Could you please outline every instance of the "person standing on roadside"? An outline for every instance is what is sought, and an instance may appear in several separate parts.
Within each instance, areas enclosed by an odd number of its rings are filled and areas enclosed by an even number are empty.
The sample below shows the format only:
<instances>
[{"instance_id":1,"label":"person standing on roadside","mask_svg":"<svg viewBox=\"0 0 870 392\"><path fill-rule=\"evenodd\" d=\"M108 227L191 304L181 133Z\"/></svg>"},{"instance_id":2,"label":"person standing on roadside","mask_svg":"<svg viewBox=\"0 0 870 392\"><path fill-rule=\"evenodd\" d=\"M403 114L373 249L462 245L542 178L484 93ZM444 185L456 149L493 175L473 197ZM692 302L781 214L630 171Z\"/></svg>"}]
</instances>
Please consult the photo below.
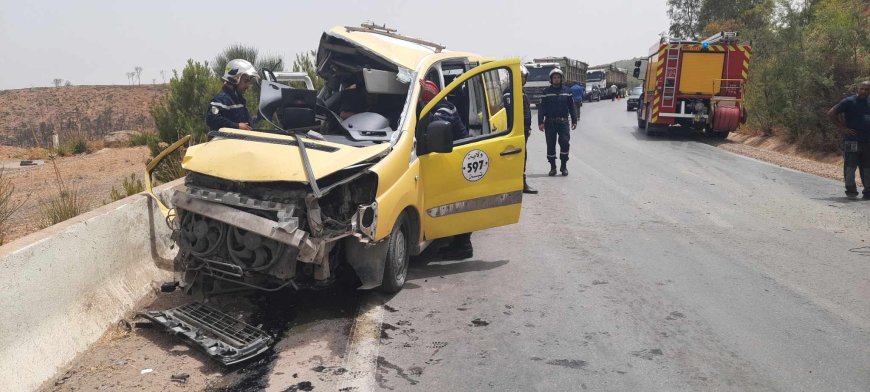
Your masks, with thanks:
<instances>
[{"instance_id":1,"label":"person standing on roadside","mask_svg":"<svg viewBox=\"0 0 870 392\"><path fill-rule=\"evenodd\" d=\"M523 193L530 194L536 194L539 192L528 185L525 172L528 155L528 140L531 134L531 129L532 119L530 106L530 102L523 88L523 111L524 127L526 146L524 160ZM503 106L508 109L508 113L512 113L514 100L512 94L512 90L511 86L508 86L503 93L502 102L503 100ZM529 71L525 66L520 65L523 86L526 84Z\"/></svg>"},{"instance_id":2,"label":"person standing on roadside","mask_svg":"<svg viewBox=\"0 0 870 392\"><path fill-rule=\"evenodd\" d=\"M570 130L576 129L577 117L574 107L573 97L569 89L562 84L564 75L560 68L556 68L549 72L550 85L543 91L540 104L538 108L539 130L545 132L547 147L547 158L550 164L549 176L556 176L556 147L557 139L560 148L561 170L562 176L567 176L568 172L566 164L569 158L570 136ZM569 115L571 124L569 130Z\"/></svg>"},{"instance_id":3,"label":"person standing on roadside","mask_svg":"<svg viewBox=\"0 0 870 392\"><path fill-rule=\"evenodd\" d=\"M870 100L870 81L863 81L859 85L857 94L844 99L828 111L827 115L843 136L844 166L845 193L849 197L857 197L858 193L854 170L858 169L863 185L863 199L870 199Z\"/></svg>"},{"instance_id":4,"label":"person standing on roadside","mask_svg":"<svg viewBox=\"0 0 870 392\"><path fill-rule=\"evenodd\" d=\"M231 128L245 130L252 130L254 121L247 110L244 94L250 86L260 78L256 69L251 63L243 59L234 59L227 63L222 79L224 83L222 89L210 102L206 118L206 122L210 130L215 131L221 128Z\"/></svg>"},{"instance_id":5,"label":"person standing on roadside","mask_svg":"<svg viewBox=\"0 0 870 392\"><path fill-rule=\"evenodd\" d=\"M585 89L576 83L569 88L573 96L575 111L578 116L579 117L583 100L583 94Z\"/></svg>"}]
</instances>

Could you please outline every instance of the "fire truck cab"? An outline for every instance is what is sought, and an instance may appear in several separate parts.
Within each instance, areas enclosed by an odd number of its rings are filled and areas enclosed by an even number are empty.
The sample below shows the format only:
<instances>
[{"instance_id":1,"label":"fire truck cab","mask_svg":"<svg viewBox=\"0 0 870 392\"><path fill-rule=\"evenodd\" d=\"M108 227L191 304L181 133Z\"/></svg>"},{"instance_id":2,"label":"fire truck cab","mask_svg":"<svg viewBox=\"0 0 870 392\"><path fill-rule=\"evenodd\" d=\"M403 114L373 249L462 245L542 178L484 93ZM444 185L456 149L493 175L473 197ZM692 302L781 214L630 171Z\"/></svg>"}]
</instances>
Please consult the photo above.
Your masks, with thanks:
<instances>
[{"instance_id":1,"label":"fire truck cab","mask_svg":"<svg viewBox=\"0 0 870 392\"><path fill-rule=\"evenodd\" d=\"M744 99L751 49L751 43L737 43L737 32L721 32L701 42L669 39L663 36L650 50L647 59L635 61L634 76L644 80L644 89L637 114L638 128L647 135L666 130L670 125L679 125L705 131L713 137L724 138L746 120Z\"/></svg>"}]
</instances>

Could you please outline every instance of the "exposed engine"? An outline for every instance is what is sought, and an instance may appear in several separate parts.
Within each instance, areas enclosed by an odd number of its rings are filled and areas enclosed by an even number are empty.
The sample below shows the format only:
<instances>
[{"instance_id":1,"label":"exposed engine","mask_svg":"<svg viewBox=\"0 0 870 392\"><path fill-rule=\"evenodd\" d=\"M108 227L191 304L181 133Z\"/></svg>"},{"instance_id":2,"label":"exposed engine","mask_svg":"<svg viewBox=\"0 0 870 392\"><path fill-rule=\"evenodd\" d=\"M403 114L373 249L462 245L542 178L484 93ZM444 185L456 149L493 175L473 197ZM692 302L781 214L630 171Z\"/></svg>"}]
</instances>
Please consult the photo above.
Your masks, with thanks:
<instances>
[{"instance_id":1,"label":"exposed engine","mask_svg":"<svg viewBox=\"0 0 870 392\"><path fill-rule=\"evenodd\" d=\"M178 263L187 274L186 279L206 283L209 279L266 290L273 290L288 286L296 288L316 287L329 284L342 266L343 238L353 236L355 241L368 241L367 233L372 233L375 224L376 208L373 204L376 190L376 177L370 173L353 176L351 181L343 181L332 185L320 200L307 198L303 184L285 183L241 183L224 180L196 173L189 173L186 179L187 192L177 192L173 198L178 214L176 218L177 238L180 248ZM217 287L204 287L208 291Z\"/></svg>"}]
</instances>

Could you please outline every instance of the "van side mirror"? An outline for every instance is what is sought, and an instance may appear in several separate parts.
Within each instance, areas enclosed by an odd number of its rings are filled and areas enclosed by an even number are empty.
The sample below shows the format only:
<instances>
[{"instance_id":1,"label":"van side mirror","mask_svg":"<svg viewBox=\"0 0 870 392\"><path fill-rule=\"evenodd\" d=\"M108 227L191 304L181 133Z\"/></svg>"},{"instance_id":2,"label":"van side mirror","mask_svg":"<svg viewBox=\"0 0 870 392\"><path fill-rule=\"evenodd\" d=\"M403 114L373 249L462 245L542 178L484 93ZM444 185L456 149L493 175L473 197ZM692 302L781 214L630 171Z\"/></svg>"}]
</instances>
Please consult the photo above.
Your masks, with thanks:
<instances>
[{"instance_id":1,"label":"van side mirror","mask_svg":"<svg viewBox=\"0 0 870 392\"><path fill-rule=\"evenodd\" d=\"M636 60L634 64L635 67L638 68L640 67L642 63L641 60Z\"/></svg>"},{"instance_id":2,"label":"van side mirror","mask_svg":"<svg viewBox=\"0 0 870 392\"><path fill-rule=\"evenodd\" d=\"M640 74L640 68L635 68L633 71L633 77L638 78L639 78Z\"/></svg>"},{"instance_id":3,"label":"van side mirror","mask_svg":"<svg viewBox=\"0 0 870 392\"><path fill-rule=\"evenodd\" d=\"M449 153L453 151L453 133L451 122L440 120L427 121L432 117L427 116L418 127L416 152L419 157L433 152L444 153Z\"/></svg>"}]
</instances>

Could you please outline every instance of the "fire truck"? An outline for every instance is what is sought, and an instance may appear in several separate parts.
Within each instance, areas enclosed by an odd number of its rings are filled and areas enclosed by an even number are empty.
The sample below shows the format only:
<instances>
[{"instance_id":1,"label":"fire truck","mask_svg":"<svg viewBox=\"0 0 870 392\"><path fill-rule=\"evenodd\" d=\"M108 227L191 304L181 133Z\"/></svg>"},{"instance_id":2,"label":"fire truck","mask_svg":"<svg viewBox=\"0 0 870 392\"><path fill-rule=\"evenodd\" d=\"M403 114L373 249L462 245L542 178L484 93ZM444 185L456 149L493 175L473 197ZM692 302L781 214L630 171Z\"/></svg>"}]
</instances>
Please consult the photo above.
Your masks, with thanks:
<instances>
[{"instance_id":1,"label":"fire truck","mask_svg":"<svg viewBox=\"0 0 870 392\"><path fill-rule=\"evenodd\" d=\"M635 62L634 76L644 81L644 90L637 115L638 127L643 133L649 135L667 130L670 125L677 125L702 130L716 138L724 138L746 120L747 115L744 100L751 49L751 43L738 43L737 32L720 32L700 42L662 38L651 49L647 59Z\"/></svg>"}]
</instances>

